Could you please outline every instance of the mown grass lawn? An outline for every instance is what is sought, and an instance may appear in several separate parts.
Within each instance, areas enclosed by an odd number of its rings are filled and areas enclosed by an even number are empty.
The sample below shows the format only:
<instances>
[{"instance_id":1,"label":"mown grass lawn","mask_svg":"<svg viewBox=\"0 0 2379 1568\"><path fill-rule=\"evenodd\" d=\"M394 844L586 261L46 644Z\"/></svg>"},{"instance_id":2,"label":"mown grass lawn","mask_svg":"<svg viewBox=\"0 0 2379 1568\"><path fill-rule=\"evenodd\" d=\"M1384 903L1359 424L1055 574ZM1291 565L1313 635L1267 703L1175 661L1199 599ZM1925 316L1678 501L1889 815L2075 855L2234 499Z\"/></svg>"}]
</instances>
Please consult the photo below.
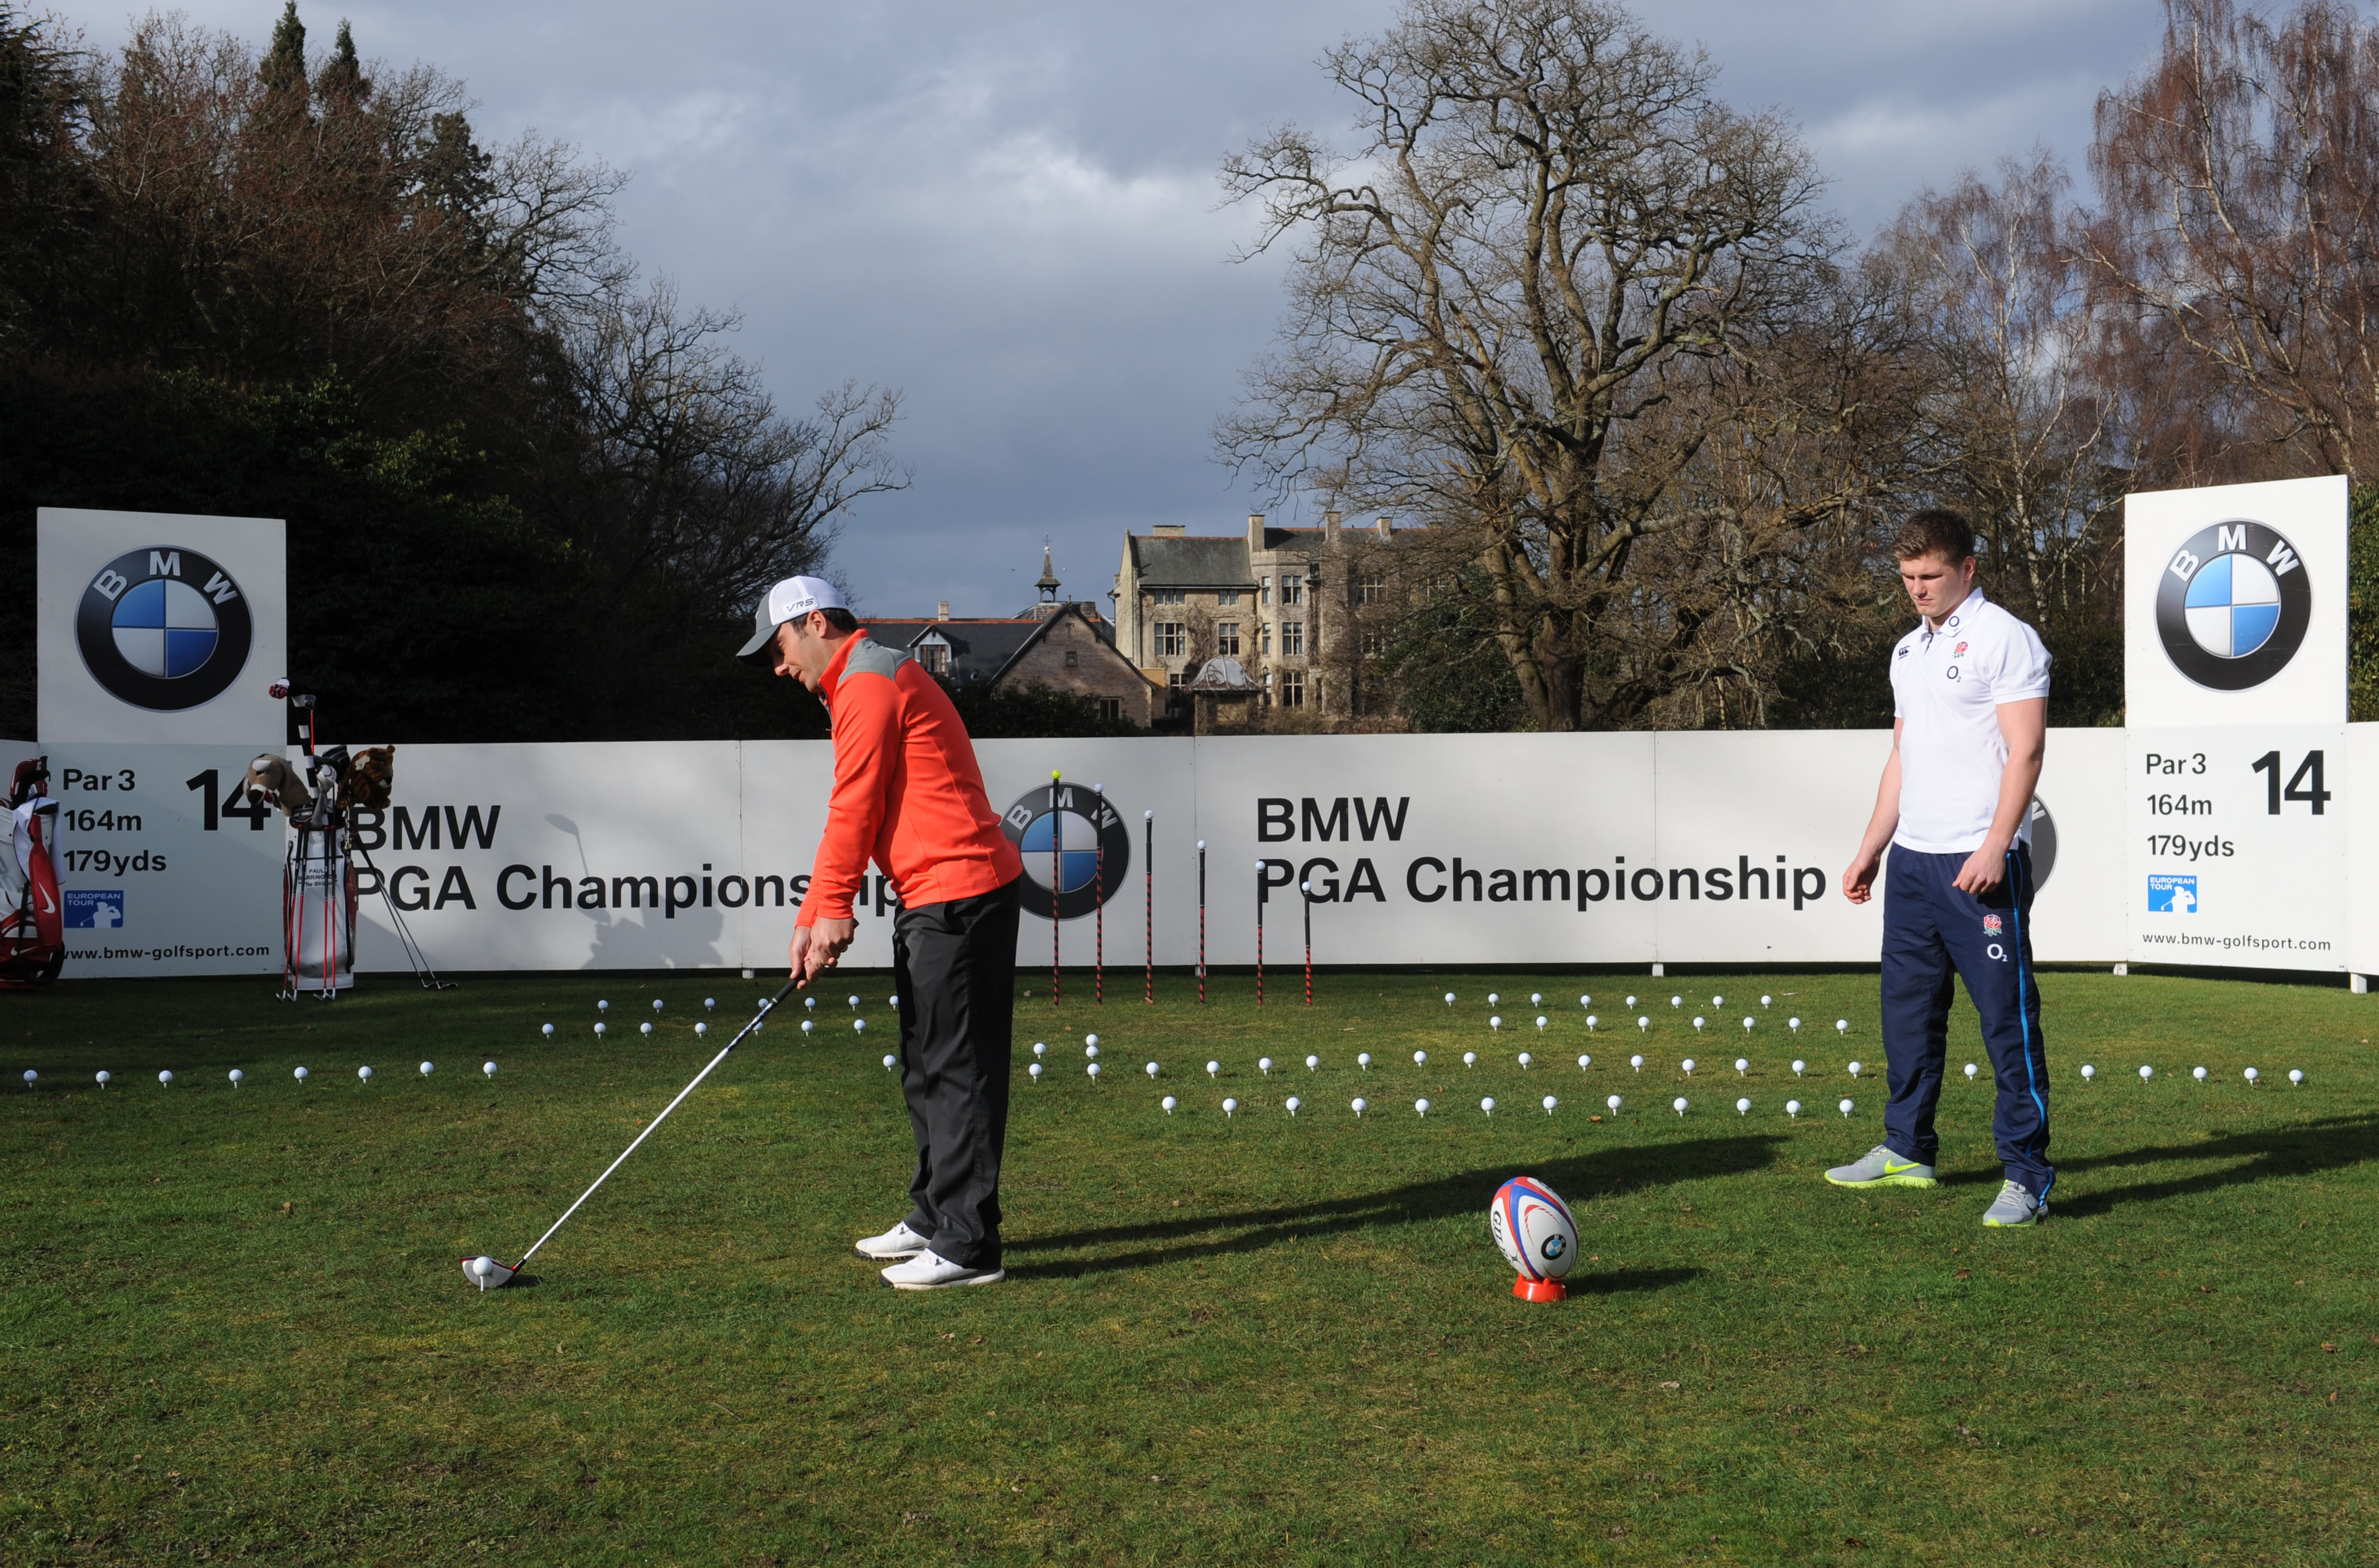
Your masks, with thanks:
<instances>
[{"instance_id":1,"label":"mown grass lawn","mask_svg":"<svg viewBox=\"0 0 2379 1568\"><path fill-rule=\"evenodd\" d=\"M442 996L380 976L336 1006L275 1004L270 982L84 982L0 999L2 1196L0 1558L11 1562L1318 1562L2366 1563L2379 1556L2373 1426L2379 1349L2371 1217L2379 1189L2379 1001L2337 987L2079 972L2044 976L2055 1096L2056 1216L2029 1233L1978 1227L1998 1181L1970 1013L1954 1025L1941 1188L1859 1197L1819 1176L1880 1138L1873 975L1322 975L1316 1007L1223 976L1202 1009L1187 978L1119 979L1103 1010L1022 976L1005 1285L922 1296L888 1292L848 1244L901 1216L910 1156L881 975L836 979L810 1039L781 1020L735 1055L532 1265L530 1287L478 1295L456 1267L465 1251L517 1255L749 1013L764 985L720 976L475 976ZM1579 1209L1586 1255L1561 1306L1517 1304L1483 1219L1491 1189L1516 1173L1541 1175ZM1602 1018L1648 1012L1652 1029L1586 1031L1581 992ZM1082 1031L1103 1036L1105 1082L1083 1075ZM1050 1045L1048 1077L1025 1080L1033 1040Z\"/></svg>"}]
</instances>

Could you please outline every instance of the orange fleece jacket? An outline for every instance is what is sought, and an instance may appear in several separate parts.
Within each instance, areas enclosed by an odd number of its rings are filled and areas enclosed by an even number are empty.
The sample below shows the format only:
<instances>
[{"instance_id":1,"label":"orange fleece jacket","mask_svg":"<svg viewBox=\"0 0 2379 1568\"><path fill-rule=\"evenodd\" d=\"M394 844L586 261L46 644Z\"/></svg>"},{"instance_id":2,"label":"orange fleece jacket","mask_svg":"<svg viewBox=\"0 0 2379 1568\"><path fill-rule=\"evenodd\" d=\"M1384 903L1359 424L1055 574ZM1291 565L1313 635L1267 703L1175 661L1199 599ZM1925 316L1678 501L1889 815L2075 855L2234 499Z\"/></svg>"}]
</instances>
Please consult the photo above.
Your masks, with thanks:
<instances>
[{"instance_id":1,"label":"orange fleece jacket","mask_svg":"<svg viewBox=\"0 0 2379 1568\"><path fill-rule=\"evenodd\" d=\"M990 893L1021 874L1021 861L988 801L970 737L946 692L914 661L875 643L863 628L845 642L824 673L819 694L829 709L836 772L827 821L797 924L851 917L854 897L863 897L869 860L890 876L905 908L933 904Z\"/></svg>"}]
</instances>

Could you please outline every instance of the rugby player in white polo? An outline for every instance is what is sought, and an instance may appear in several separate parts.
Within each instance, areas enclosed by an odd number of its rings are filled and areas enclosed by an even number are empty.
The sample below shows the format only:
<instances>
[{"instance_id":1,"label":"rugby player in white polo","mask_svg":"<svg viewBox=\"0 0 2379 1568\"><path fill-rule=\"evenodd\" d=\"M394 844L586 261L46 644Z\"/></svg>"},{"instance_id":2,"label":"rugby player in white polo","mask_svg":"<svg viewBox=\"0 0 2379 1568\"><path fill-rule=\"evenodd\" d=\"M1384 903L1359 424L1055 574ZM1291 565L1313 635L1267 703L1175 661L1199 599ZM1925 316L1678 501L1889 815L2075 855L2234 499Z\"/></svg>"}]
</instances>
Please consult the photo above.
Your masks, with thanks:
<instances>
[{"instance_id":1,"label":"rugby player in white polo","mask_svg":"<svg viewBox=\"0 0 2379 1568\"><path fill-rule=\"evenodd\" d=\"M1866 902L1888 845L1881 962L1882 1028L1890 1080L1884 1141L1855 1163L1826 1172L1830 1183L1854 1188L1936 1186L1935 1113L1941 1087L1953 971L1974 1004L1994 1069L1998 1095L1994 1129L2006 1179L1982 1222L1991 1227L2028 1226L2047 1215L2054 1172L2047 1162L2048 1083L2031 955L2032 874L2029 814L2044 755L2049 657L2036 633L1975 588L1973 530L1957 513L1927 510L1909 519L1893 539L1902 580L1921 620L1891 655L1895 736L1869 826L1842 882L1849 901Z\"/></svg>"}]
</instances>

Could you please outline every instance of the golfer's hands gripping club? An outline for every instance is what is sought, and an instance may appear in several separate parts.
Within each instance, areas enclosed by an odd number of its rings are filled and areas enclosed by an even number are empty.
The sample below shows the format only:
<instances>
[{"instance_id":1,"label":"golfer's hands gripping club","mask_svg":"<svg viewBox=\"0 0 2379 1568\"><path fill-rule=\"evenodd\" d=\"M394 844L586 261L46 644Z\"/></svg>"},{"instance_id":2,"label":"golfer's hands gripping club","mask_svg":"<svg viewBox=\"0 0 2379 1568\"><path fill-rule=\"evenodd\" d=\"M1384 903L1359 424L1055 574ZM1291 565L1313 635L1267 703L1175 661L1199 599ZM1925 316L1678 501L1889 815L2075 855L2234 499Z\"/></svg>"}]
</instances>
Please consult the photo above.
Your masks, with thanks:
<instances>
[{"instance_id":1,"label":"golfer's hands gripping club","mask_svg":"<svg viewBox=\"0 0 2379 1568\"><path fill-rule=\"evenodd\" d=\"M803 987L827 969L833 967L855 937L855 919L821 919L807 926L797 926L789 949L791 971L798 986Z\"/></svg>"}]
</instances>

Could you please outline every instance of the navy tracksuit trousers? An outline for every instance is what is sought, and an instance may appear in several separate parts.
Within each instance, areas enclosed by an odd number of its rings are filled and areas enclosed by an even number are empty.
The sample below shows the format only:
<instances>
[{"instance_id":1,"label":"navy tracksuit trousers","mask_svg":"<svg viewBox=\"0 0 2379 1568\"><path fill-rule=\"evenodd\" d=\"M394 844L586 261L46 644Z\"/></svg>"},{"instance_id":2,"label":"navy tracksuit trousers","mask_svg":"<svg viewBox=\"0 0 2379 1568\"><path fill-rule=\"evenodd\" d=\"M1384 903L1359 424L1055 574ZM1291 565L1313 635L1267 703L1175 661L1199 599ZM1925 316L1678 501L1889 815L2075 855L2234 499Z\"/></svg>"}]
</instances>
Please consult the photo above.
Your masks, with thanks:
<instances>
[{"instance_id":1,"label":"navy tracksuit trousers","mask_svg":"<svg viewBox=\"0 0 2379 1568\"><path fill-rule=\"evenodd\" d=\"M1890 850L1886 874L1881 971L1881 1014L1890 1095L1885 1114L1886 1145L1902 1157L1935 1165L1938 1149L1934 1122L1945 1066L1947 1016L1953 997L1952 976L1962 979L1977 1012L1998 1086L1994 1132L2006 1176L2021 1183L2036 1198L2046 1197L2055 1175L2047 1162L2048 1080L2031 953L2032 867L2028 848L2019 845L2010 852L1999 886L1978 897L1953 887L1968 855L1921 853L1894 845Z\"/></svg>"}]
</instances>

